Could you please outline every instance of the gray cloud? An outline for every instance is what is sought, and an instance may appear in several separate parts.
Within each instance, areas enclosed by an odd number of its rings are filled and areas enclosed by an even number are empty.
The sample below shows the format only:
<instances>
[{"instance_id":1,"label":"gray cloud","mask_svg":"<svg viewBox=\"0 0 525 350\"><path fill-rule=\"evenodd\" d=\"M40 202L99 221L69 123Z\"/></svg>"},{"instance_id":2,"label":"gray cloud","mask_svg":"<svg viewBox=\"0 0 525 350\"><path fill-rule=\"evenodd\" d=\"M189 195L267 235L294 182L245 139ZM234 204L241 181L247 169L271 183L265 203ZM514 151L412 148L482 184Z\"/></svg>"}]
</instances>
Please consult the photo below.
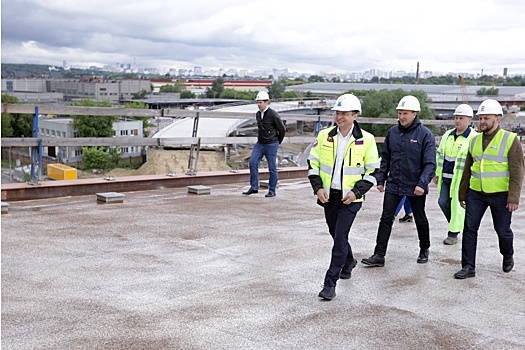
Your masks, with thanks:
<instances>
[{"instance_id":1,"label":"gray cloud","mask_svg":"<svg viewBox=\"0 0 525 350\"><path fill-rule=\"evenodd\" d=\"M513 0L462 1L442 0L438 6L423 8L419 2L408 0L391 1L373 0L356 3L339 0L329 0L312 4L297 1L257 0L227 0L163 1L86 0L82 1L50 0L12 0L2 2L2 63L21 63L61 64L63 60L75 65L134 63L142 67L189 68L193 66L256 69L286 68L299 71L352 72L373 68L412 71L419 60L421 69L442 72L473 72L500 73L507 66L511 73L525 73L525 47L520 43L525 35L525 2ZM503 16L503 9L513 15Z\"/></svg>"}]
</instances>

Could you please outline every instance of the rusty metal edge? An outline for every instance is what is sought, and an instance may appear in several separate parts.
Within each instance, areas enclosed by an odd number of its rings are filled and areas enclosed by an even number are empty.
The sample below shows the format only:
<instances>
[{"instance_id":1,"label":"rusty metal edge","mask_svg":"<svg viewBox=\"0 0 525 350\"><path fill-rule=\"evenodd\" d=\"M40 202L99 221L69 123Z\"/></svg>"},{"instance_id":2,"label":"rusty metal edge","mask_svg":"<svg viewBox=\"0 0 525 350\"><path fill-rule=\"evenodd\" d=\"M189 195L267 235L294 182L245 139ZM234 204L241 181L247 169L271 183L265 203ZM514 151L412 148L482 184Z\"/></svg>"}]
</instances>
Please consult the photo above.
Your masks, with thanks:
<instances>
[{"instance_id":1,"label":"rusty metal edge","mask_svg":"<svg viewBox=\"0 0 525 350\"><path fill-rule=\"evenodd\" d=\"M238 183L244 183L249 184L249 170L241 170L237 172L220 171L222 172L199 173L192 175L181 174L176 176L158 175L116 177L112 180L106 180L102 178L90 179L55 181L44 181L38 185L32 185L24 183L2 184L1 195L1 201L18 201L94 194L102 192L122 192L141 191L168 188L179 188L194 185L212 185ZM300 178L307 179L307 167L279 168L279 180ZM261 181L269 178L268 170L264 169L259 172Z\"/></svg>"}]
</instances>

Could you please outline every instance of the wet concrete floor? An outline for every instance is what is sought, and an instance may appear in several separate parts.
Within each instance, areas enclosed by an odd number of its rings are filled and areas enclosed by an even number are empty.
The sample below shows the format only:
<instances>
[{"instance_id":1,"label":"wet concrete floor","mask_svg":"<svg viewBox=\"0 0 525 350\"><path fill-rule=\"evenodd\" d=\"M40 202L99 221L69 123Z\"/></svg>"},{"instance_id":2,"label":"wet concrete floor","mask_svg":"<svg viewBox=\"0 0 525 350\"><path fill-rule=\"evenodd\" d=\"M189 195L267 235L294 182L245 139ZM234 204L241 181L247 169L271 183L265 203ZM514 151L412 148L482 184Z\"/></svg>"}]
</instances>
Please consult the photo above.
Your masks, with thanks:
<instances>
[{"instance_id":1,"label":"wet concrete floor","mask_svg":"<svg viewBox=\"0 0 525 350\"><path fill-rule=\"evenodd\" d=\"M182 188L127 193L123 203L97 204L95 195L16 202L10 203L9 213L1 216L2 312L2 349L525 349L525 200L513 217L516 265L512 273L502 273L502 260L489 212L485 215L479 235L476 278L454 280L453 275L460 267L461 244L445 247L446 221L437 204L437 192L434 185L427 199L427 212L431 226L430 260L428 264L417 264L418 245L415 224L395 222L384 268L366 268L359 262L351 279L338 281L336 298L328 303L317 298L330 257L331 243L321 208L316 204L307 180L283 180L275 198L264 198L264 190L253 196L240 195L248 187L238 184L214 185L210 195L192 195ZM351 230L350 241L357 259L370 256L373 251L383 195L372 189Z\"/></svg>"}]
</instances>

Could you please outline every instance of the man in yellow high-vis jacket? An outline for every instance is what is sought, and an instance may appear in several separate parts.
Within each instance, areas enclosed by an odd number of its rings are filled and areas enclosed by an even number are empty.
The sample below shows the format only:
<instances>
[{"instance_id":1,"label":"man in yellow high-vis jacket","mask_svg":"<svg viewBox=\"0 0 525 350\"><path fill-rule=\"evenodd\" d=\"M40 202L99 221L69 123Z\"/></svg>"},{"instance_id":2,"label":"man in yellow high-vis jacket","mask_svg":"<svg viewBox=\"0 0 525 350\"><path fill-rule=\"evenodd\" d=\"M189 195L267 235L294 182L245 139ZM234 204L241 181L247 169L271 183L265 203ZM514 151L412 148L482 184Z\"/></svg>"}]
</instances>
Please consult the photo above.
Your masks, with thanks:
<instances>
[{"instance_id":1,"label":"man in yellow high-vis jacket","mask_svg":"<svg viewBox=\"0 0 525 350\"><path fill-rule=\"evenodd\" d=\"M509 132L500 128L499 123L503 113L501 105L497 100L489 99L482 102L477 112L482 133L472 138L465 163L465 169L461 180L459 192L459 200L462 207L466 209L462 245L462 257L461 261L462 269L454 274L454 278L463 279L475 276L475 268L478 230L482 219L487 208L491 210L493 225L498 236L499 250L503 257L502 269L506 273L510 272L514 266L513 232L510 226L512 213L518 209L525 168L521 143L515 133Z\"/></svg>"},{"instance_id":2,"label":"man in yellow high-vis jacket","mask_svg":"<svg viewBox=\"0 0 525 350\"><path fill-rule=\"evenodd\" d=\"M437 185L439 196L438 203L449 224L447 237L442 241L446 245L453 245L457 243L457 237L459 233L463 231L465 211L460 205L458 198L459 185L463 172L468 148L470 141L477 133L470 125L473 117L473 109L467 104L461 104L455 110L454 114L455 124L455 128L448 131L442 136L436 155L436 176L433 180Z\"/></svg>"},{"instance_id":3,"label":"man in yellow high-vis jacket","mask_svg":"<svg viewBox=\"0 0 525 350\"><path fill-rule=\"evenodd\" d=\"M326 222L333 240L333 245L330 264L325 276L323 288L318 296L326 300L331 300L336 296L335 289L338 279L349 279L357 261L354 257L348 240L349 232L357 213L361 208L365 193L376 184L375 174L379 167L379 160L377 146L373 135L361 129L356 120L361 110L361 104L358 98L351 94L345 94L338 98L332 110L336 111L335 121L337 125L320 131L316 141L312 146L308 160L309 169L308 176L319 204L324 207Z\"/></svg>"}]
</instances>

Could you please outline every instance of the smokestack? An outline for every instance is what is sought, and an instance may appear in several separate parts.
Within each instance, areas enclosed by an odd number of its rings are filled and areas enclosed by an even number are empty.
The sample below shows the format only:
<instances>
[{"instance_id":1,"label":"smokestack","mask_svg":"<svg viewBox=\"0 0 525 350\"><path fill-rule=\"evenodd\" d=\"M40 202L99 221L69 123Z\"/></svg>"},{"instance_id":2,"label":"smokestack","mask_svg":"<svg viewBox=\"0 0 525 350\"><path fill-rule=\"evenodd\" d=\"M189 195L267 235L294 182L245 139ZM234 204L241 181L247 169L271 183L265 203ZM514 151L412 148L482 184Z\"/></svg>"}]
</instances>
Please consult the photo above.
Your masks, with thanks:
<instances>
[{"instance_id":1,"label":"smokestack","mask_svg":"<svg viewBox=\"0 0 525 350\"><path fill-rule=\"evenodd\" d=\"M509 69L505 67L503 71L503 75L506 79L507 78L508 70Z\"/></svg>"},{"instance_id":2,"label":"smokestack","mask_svg":"<svg viewBox=\"0 0 525 350\"><path fill-rule=\"evenodd\" d=\"M419 62L417 62L416 77L416 86L419 82Z\"/></svg>"}]
</instances>

